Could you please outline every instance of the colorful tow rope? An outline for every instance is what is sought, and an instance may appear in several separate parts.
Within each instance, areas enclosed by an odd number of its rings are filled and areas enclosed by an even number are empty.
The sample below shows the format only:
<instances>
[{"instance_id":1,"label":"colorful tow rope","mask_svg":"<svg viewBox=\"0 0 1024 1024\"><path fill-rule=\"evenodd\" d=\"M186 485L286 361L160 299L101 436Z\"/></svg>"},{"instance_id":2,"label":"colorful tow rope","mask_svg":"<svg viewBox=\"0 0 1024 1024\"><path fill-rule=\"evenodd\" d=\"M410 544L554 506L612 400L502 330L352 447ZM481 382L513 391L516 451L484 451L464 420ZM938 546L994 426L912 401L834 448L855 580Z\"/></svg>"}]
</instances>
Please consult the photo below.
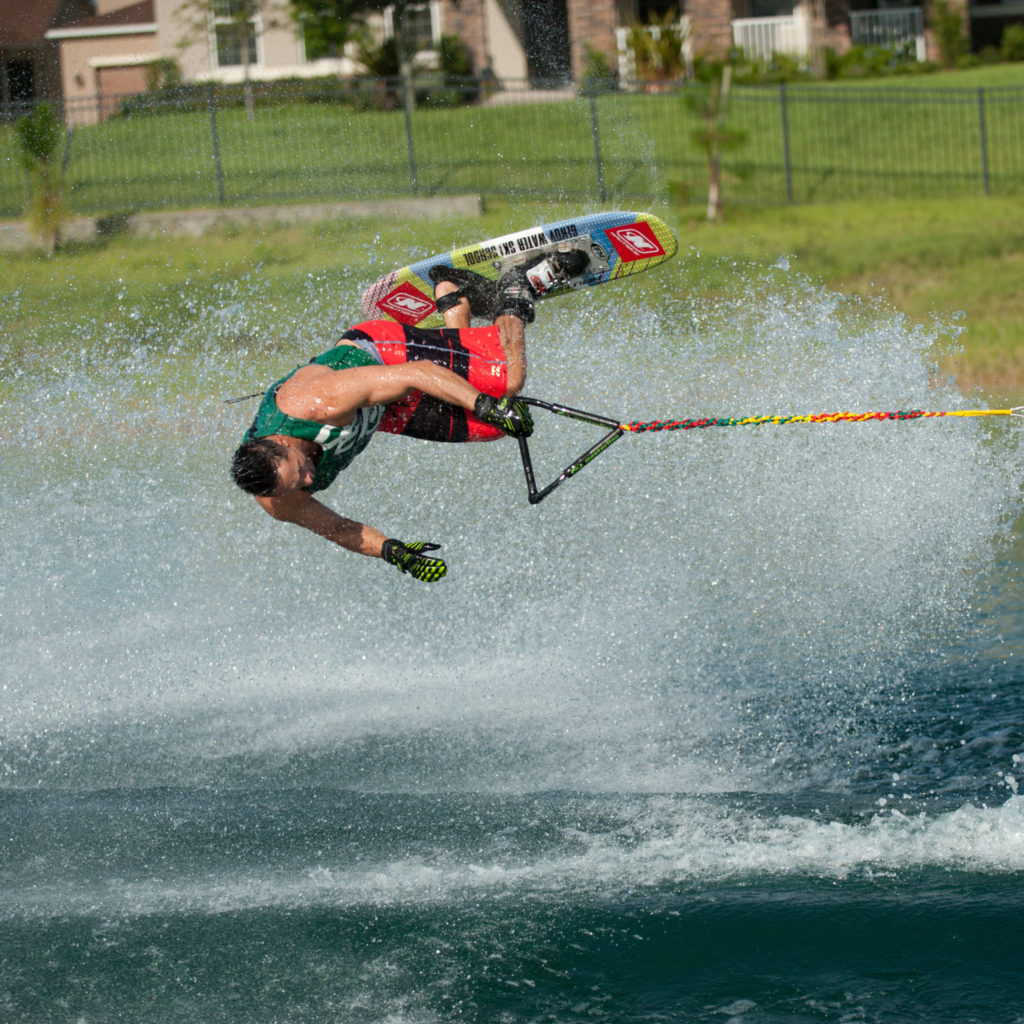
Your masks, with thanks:
<instances>
[{"instance_id":1,"label":"colorful tow rope","mask_svg":"<svg viewBox=\"0 0 1024 1024\"><path fill-rule=\"evenodd\" d=\"M920 418L943 417L1018 416L1024 416L1024 406L1006 409L939 411L912 410L853 413L844 412L781 416L777 415L755 416L740 418L699 418L670 421L634 422L619 425L619 430L636 433L699 429L722 426L782 425L796 423L863 422L873 420L910 420Z\"/></svg>"}]
</instances>

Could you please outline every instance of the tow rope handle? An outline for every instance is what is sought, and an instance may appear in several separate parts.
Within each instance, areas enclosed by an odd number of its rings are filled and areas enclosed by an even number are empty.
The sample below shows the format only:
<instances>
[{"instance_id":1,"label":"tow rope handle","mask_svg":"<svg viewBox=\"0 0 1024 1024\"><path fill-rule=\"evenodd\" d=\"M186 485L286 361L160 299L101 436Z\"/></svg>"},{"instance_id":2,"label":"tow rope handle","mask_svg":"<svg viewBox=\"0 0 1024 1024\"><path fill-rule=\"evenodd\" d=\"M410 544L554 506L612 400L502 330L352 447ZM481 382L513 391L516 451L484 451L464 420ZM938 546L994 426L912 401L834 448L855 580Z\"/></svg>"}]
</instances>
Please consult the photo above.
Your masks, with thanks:
<instances>
[{"instance_id":1,"label":"tow rope handle","mask_svg":"<svg viewBox=\"0 0 1024 1024\"><path fill-rule=\"evenodd\" d=\"M517 400L564 417L596 425L611 428L604 436L571 463L547 486L538 489L526 437L518 437L521 457L528 490L529 504L537 504L566 480L573 476L627 432L620 420L587 412L556 403L552 403L517 395Z\"/></svg>"},{"instance_id":2,"label":"tow rope handle","mask_svg":"<svg viewBox=\"0 0 1024 1024\"><path fill-rule=\"evenodd\" d=\"M571 463L547 486L538 489L526 437L518 437L530 504L537 504L566 480L572 477L626 433L637 434L664 431L685 431L712 427L780 425L803 423L818 424L888 420L905 421L923 418L1006 416L1024 418L1024 406L1002 409L980 409L941 411L920 410L852 413L846 412L799 415L773 415L736 418L701 418L645 422L635 421L627 423L621 420L584 411L559 404L516 395L517 400L558 415L591 424L610 428L604 436Z\"/></svg>"}]
</instances>

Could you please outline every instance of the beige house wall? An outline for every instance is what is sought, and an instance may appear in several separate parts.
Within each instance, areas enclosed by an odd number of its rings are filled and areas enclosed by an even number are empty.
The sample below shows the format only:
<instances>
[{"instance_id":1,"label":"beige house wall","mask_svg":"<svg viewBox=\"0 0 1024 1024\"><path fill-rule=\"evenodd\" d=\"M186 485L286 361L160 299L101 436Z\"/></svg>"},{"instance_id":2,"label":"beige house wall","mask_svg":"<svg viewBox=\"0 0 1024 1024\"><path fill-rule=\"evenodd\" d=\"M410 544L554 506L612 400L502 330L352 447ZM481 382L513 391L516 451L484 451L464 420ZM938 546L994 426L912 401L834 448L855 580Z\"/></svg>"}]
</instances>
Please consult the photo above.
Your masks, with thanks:
<instances>
[{"instance_id":1,"label":"beige house wall","mask_svg":"<svg viewBox=\"0 0 1024 1024\"><path fill-rule=\"evenodd\" d=\"M514 81L527 79L528 73L527 59L523 42L523 27L519 24L520 14L517 5L504 6L497 0L444 0L440 8L441 34L459 36L470 51L474 72L479 74L489 69L496 78Z\"/></svg>"},{"instance_id":2,"label":"beige house wall","mask_svg":"<svg viewBox=\"0 0 1024 1024\"><path fill-rule=\"evenodd\" d=\"M256 61L248 70L252 78L264 80L284 77L338 74L352 74L355 70L355 63L347 58L307 62L305 58L304 45L286 0L264 0L257 18ZM155 0L155 16L158 27L159 50L162 56L176 60L186 81L207 81L238 82L244 78L245 72L242 65L217 68L215 35L212 29L198 29L195 9L182 11L182 0Z\"/></svg>"},{"instance_id":3,"label":"beige house wall","mask_svg":"<svg viewBox=\"0 0 1024 1024\"><path fill-rule=\"evenodd\" d=\"M305 50L297 25L290 13L290 7L286 0L263 0L258 18L257 50L262 68L278 68L285 67L291 70L305 63Z\"/></svg>"},{"instance_id":4,"label":"beige house wall","mask_svg":"<svg viewBox=\"0 0 1024 1024\"><path fill-rule=\"evenodd\" d=\"M486 11L487 39L491 68L498 79L522 80L527 77L527 62L525 50L519 35L509 19L505 10L494 0L486 0Z\"/></svg>"},{"instance_id":5,"label":"beige house wall","mask_svg":"<svg viewBox=\"0 0 1024 1024\"><path fill-rule=\"evenodd\" d=\"M240 81L244 73L242 67L216 68L216 39L212 29L199 28L202 12L192 8L182 9L181 0L155 0L155 14L161 55L177 60L184 81ZM251 69L259 69L258 78L268 77L263 73L269 69L285 69L287 73L295 73L305 65L305 54L287 0L265 0L256 19L256 60Z\"/></svg>"},{"instance_id":6,"label":"beige house wall","mask_svg":"<svg viewBox=\"0 0 1024 1024\"><path fill-rule=\"evenodd\" d=\"M101 109L96 101L101 92L100 75L102 70L116 67L129 68L148 64L159 56L155 34L151 32L108 36L84 36L62 40L61 53L62 87L67 110L68 123L73 125L94 123L101 118ZM144 74L142 84L138 92L145 88Z\"/></svg>"},{"instance_id":7,"label":"beige house wall","mask_svg":"<svg viewBox=\"0 0 1024 1024\"><path fill-rule=\"evenodd\" d=\"M178 16L177 12L181 5L181 0L154 0L154 17L157 27L157 48L161 58L172 59L177 61L183 72L183 77L186 81L189 77L185 72L185 63L179 50L180 35L184 31L184 27Z\"/></svg>"}]
</instances>

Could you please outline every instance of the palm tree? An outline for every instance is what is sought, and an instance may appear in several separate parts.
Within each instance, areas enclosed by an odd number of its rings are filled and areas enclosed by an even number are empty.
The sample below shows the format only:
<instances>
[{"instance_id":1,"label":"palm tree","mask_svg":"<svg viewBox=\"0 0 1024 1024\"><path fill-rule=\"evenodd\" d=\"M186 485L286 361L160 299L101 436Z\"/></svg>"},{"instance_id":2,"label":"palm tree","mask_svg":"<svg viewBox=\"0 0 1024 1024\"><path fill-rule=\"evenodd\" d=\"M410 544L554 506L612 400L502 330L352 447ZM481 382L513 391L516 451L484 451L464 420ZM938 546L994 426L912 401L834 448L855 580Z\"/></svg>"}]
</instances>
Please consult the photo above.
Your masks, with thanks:
<instances>
[{"instance_id":1,"label":"palm tree","mask_svg":"<svg viewBox=\"0 0 1024 1024\"><path fill-rule=\"evenodd\" d=\"M30 176L30 198L26 213L29 227L41 235L46 243L48 256L53 254L59 243L60 228L69 216L63 197L64 186L62 160L65 129L53 106L46 102L38 104L31 113L18 120L16 128L22 151L22 161Z\"/></svg>"}]
</instances>

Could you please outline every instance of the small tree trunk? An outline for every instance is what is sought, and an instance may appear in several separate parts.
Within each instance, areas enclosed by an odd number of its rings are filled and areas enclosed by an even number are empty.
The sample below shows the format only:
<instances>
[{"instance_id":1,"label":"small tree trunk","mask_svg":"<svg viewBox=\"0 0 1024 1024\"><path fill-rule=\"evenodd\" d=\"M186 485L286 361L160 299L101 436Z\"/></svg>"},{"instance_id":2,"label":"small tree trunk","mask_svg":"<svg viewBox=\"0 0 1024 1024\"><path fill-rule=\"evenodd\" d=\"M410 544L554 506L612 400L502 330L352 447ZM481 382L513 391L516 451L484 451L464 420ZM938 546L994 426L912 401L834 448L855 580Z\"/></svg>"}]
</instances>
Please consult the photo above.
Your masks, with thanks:
<instances>
[{"instance_id":1,"label":"small tree trunk","mask_svg":"<svg viewBox=\"0 0 1024 1024\"><path fill-rule=\"evenodd\" d=\"M708 222L716 222L721 220L722 212L721 189L721 144L727 98L731 76L731 65L725 65L722 70L721 79L712 83L706 117L708 141L708 158L709 180L708 205L706 216Z\"/></svg>"},{"instance_id":2,"label":"small tree trunk","mask_svg":"<svg viewBox=\"0 0 1024 1024\"><path fill-rule=\"evenodd\" d=\"M243 94L246 113L249 121L253 121L255 117L255 106L250 71L250 56L248 44L249 32L249 20L238 21L238 29L243 68Z\"/></svg>"}]
</instances>

